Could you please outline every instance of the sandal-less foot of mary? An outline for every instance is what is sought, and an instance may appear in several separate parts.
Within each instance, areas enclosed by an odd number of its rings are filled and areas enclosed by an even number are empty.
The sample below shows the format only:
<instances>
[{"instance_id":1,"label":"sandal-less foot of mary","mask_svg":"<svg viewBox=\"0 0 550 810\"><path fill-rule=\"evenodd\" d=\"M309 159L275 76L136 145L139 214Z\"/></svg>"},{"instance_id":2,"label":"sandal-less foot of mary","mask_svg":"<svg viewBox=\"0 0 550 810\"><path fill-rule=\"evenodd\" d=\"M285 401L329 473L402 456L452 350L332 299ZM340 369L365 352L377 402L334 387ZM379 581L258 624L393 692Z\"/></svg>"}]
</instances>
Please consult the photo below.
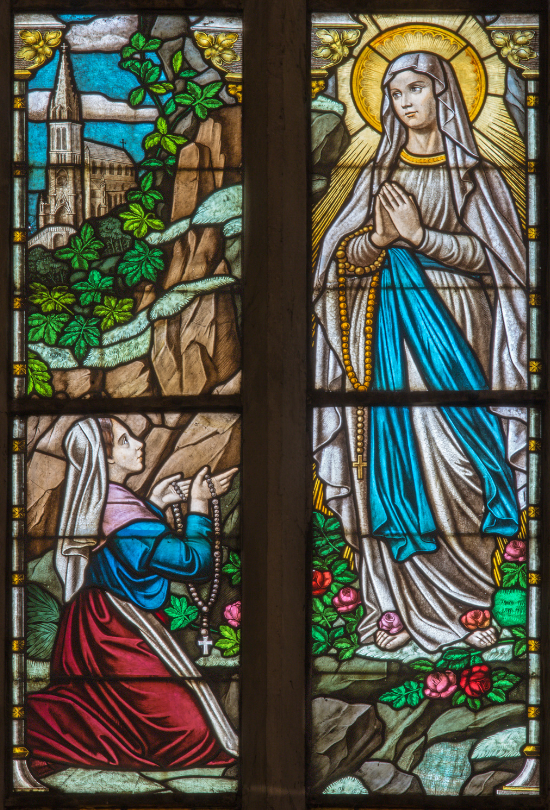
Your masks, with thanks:
<instances>
[{"instance_id":1,"label":"sandal-less foot of mary","mask_svg":"<svg viewBox=\"0 0 550 810\"><path fill-rule=\"evenodd\" d=\"M463 639L466 643L477 648L481 649L489 647L496 643L497 639L497 634L494 627L489 627L485 629L478 629Z\"/></svg>"},{"instance_id":2,"label":"sandal-less foot of mary","mask_svg":"<svg viewBox=\"0 0 550 810\"><path fill-rule=\"evenodd\" d=\"M405 630L403 630L398 633L393 635L382 630L378 630L375 636L375 643L380 649L390 651L396 650L407 644L411 637L409 633Z\"/></svg>"}]
</instances>

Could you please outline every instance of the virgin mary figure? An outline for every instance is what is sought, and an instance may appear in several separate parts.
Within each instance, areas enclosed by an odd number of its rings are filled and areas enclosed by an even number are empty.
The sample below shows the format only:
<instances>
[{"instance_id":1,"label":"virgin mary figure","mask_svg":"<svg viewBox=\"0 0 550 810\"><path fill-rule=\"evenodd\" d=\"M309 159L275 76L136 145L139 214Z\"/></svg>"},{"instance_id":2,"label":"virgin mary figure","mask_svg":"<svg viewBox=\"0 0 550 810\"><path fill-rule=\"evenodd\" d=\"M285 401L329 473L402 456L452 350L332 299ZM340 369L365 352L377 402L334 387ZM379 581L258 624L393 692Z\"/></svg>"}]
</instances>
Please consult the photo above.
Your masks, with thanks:
<instances>
[{"instance_id":1,"label":"virgin mary figure","mask_svg":"<svg viewBox=\"0 0 550 810\"><path fill-rule=\"evenodd\" d=\"M126 487L127 476L144 471L144 445L125 424L114 418L87 418L74 423L63 440L67 461L64 496L59 520L56 565L66 602L52 656L49 687L27 697L27 740L32 774L41 778L68 767L127 770L170 770L196 766L220 766L233 763L239 750L236 734L200 671L174 640L163 623L163 608L169 596L170 579L198 583L210 579L213 567L211 497L206 466L189 482L180 473L158 481L145 501ZM176 534L166 521L164 510L188 496L189 509L183 536ZM210 483L218 496L226 492L236 471L235 467L210 478Z\"/></svg>"},{"instance_id":2,"label":"virgin mary figure","mask_svg":"<svg viewBox=\"0 0 550 810\"><path fill-rule=\"evenodd\" d=\"M315 387L330 391L469 391L525 389L527 349L524 241L514 203L498 168L480 157L457 79L449 62L434 53L418 52L400 55L389 65L383 78L382 135L375 157L362 172L348 200L324 236L314 280L314 307L318 324L315 349ZM412 639L429 652L461 640L480 648L492 645L498 637L490 615L494 586L490 568L496 537L513 538L518 532L519 510L525 506L526 412L522 408L441 406L324 407L315 410L314 455L328 506L341 518L349 544L356 549L365 614L358 631L361 640L391 651Z\"/></svg>"}]
</instances>

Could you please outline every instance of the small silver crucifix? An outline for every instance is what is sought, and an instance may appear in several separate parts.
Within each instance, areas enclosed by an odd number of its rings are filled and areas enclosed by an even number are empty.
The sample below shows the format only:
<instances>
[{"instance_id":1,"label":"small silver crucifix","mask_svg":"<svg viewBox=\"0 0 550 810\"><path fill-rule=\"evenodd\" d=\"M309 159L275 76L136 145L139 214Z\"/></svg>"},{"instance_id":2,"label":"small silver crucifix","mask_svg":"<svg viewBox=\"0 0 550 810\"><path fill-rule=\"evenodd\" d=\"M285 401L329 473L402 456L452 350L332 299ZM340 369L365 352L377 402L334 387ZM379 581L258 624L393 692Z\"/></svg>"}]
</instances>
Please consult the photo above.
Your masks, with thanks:
<instances>
[{"instance_id":1,"label":"small silver crucifix","mask_svg":"<svg viewBox=\"0 0 550 810\"><path fill-rule=\"evenodd\" d=\"M202 648L203 655L207 656L210 655L210 649L213 645L213 642L211 638L207 636L208 637L201 637L197 642L198 646Z\"/></svg>"}]
</instances>

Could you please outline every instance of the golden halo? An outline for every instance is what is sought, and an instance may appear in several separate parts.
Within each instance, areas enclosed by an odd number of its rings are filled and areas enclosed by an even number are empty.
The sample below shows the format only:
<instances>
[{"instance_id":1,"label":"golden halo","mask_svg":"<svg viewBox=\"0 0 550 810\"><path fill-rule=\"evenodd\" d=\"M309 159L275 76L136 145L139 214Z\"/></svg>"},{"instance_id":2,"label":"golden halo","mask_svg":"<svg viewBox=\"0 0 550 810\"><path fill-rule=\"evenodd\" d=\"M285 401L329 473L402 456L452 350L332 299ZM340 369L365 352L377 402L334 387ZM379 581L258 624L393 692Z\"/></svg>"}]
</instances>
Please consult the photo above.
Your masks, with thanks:
<instances>
[{"instance_id":1,"label":"golden halo","mask_svg":"<svg viewBox=\"0 0 550 810\"><path fill-rule=\"evenodd\" d=\"M461 89L470 120L473 121L479 113L484 103L487 90L487 79L482 61L472 46L464 39L454 32L438 26L426 24L408 24L389 29L374 37L364 48L356 60L351 79L352 93L358 111L374 129L381 132L380 111L382 100L382 80L388 64L401 54L419 51L435 53L450 62L453 67Z\"/></svg>"}]
</instances>

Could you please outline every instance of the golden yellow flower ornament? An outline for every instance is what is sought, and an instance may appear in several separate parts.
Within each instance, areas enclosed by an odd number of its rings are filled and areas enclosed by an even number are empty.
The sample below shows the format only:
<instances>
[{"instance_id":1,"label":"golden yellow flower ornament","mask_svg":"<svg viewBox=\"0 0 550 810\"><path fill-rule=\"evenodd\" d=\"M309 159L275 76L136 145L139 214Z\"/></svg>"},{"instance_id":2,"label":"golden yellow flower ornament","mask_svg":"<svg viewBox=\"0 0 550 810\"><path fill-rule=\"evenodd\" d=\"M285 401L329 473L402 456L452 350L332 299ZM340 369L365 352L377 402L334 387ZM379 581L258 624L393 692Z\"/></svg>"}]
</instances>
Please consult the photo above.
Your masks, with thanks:
<instances>
[{"instance_id":1,"label":"golden yellow flower ornament","mask_svg":"<svg viewBox=\"0 0 550 810\"><path fill-rule=\"evenodd\" d=\"M202 32L195 32L195 39L197 43L204 51L205 58L209 60L217 67L227 71L229 64L240 60L238 54L233 50L232 46L238 38L238 33L223 33L216 36Z\"/></svg>"},{"instance_id":2,"label":"golden yellow flower ornament","mask_svg":"<svg viewBox=\"0 0 550 810\"><path fill-rule=\"evenodd\" d=\"M53 49L58 46L62 35L62 31L48 31L43 38L41 31L33 30L23 30L18 33L20 37L26 44L16 52L16 57L31 62L30 67L37 68L46 62L53 54Z\"/></svg>"}]
</instances>

